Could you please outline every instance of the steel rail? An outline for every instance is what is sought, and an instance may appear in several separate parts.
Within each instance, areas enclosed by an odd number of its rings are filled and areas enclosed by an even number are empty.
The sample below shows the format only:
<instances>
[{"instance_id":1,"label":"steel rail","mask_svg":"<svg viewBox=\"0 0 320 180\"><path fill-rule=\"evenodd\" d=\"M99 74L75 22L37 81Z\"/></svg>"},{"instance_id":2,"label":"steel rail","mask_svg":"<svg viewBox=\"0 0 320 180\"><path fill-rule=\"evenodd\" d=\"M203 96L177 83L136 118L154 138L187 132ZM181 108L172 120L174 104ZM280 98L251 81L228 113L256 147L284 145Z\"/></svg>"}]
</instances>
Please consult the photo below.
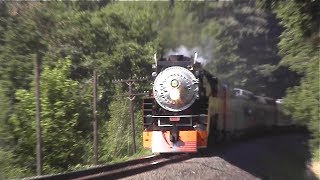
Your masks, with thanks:
<instances>
[{"instance_id":1,"label":"steel rail","mask_svg":"<svg viewBox=\"0 0 320 180\"><path fill-rule=\"evenodd\" d=\"M105 165L88 168L88 169L71 172L58 174L38 176L27 178L24 179L29 180L40 180L44 179L52 180L65 179L63 180L74 179L82 180L93 179L116 179L130 176L136 174L154 169L170 163L173 163L188 159L191 156L188 154L179 154L169 155L163 154L165 155L154 155L142 158L127 161L115 164Z\"/></svg>"},{"instance_id":2,"label":"steel rail","mask_svg":"<svg viewBox=\"0 0 320 180\"><path fill-rule=\"evenodd\" d=\"M131 166L126 167L126 168L114 170L115 171L104 172L87 176L76 179L79 180L97 180L102 179L100 180L111 179L118 179L126 177L149 171L154 169L159 168L165 165L174 163L182 161L190 158L190 154L181 154L177 155L170 155L170 157L166 158L167 157L162 157L158 159L155 161L146 162Z\"/></svg>"}]
</instances>

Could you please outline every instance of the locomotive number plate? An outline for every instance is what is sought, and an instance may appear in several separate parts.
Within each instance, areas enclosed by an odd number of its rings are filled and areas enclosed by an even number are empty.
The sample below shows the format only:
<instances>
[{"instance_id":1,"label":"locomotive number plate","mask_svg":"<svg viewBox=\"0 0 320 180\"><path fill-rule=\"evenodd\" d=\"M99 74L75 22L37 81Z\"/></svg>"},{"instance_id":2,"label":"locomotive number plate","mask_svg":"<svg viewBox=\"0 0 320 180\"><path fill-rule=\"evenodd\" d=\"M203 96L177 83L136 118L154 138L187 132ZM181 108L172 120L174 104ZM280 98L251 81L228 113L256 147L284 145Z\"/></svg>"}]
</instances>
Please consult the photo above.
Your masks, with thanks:
<instances>
[{"instance_id":1,"label":"locomotive number plate","mask_svg":"<svg viewBox=\"0 0 320 180\"><path fill-rule=\"evenodd\" d=\"M170 119L169 117L170 121L180 121L180 117L170 117Z\"/></svg>"}]
</instances>

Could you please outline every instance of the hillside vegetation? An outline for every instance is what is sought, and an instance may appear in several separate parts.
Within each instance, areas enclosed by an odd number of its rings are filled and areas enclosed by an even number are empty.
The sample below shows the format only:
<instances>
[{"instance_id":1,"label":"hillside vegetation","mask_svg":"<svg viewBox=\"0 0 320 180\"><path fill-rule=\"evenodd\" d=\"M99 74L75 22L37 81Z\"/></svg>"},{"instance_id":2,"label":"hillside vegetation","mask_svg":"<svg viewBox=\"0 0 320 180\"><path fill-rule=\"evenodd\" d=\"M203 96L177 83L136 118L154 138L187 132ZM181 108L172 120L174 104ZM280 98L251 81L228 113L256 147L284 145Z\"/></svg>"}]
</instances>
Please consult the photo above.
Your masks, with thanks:
<instances>
[{"instance_id":1,"label":"hillside vegetation","mask_svg":"<svg viewBox=\"0 0 320 180\"><path fill-rule=\"evenodd\" d=\"M92 131L92 82L94 69L98 74L98 90L97 117L99 126L99 163L106 163L133 155L131 149L131 131L128 110L128 99L124 95L127 90L127 85L115 84L111 80L150 76L152 72L153 54L165 55L169 52L183 52L192 55L196 50L203 60L206 69L217 76L229 86L247 89L257 94L284 99L287 112L299 123L307 125L313 135L310 144L315 153L319 145L319 1L259 1L209 2L128 2L124 3L111 1L45 2L0 2L0 179L15 178L36 175L36 149L35 104L34 58L38 56L41 62L40 85L41 119L43 146L43 173L48 174L62 172L89 166L93 164ZM136 139L138 153L143 153L141 145L141 100L138 96L134 102L136 126ZM134 92L141 92L150 89L150 83L137 83L134 87Z\"/></svg>"}]
</instances>

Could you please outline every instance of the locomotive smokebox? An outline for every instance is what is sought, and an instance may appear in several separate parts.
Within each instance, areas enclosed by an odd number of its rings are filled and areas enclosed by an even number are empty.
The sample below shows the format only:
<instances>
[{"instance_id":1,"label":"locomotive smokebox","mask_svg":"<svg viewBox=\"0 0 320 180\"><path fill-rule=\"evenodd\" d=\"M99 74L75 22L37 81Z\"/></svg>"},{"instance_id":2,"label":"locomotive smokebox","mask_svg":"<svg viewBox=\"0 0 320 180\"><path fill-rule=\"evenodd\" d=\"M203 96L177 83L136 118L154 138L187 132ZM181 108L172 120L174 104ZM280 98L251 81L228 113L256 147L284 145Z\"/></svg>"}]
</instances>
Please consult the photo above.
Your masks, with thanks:
<instances>
[{"instance_id":1,"label":"locomotive smokebox","mask_svg":"<svg viewBox=\"0 0 320 180\"><path fill-rule=\"evenodd\" d=\"M154 82L153 87L153 94L155 99L159 105L163 108L167 110L176 112L178 111L182 111L190 107L199 96L198 93L199 90L198 85L199 81L191 71L183 67L176 66L172 66L167 68L159 73Z\"/></svg>"}]
</instances>

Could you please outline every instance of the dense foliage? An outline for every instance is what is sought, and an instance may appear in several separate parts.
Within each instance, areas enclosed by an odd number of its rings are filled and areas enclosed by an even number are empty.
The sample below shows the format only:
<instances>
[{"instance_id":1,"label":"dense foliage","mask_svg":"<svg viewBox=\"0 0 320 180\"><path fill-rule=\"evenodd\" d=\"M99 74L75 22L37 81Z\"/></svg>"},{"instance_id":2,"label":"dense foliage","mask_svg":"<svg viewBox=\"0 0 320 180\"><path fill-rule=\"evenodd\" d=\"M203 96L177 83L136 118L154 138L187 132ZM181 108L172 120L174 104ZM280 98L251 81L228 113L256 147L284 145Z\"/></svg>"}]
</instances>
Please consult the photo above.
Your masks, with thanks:
<instances>
[{"instance_id":1,"label":"dense foliage","mask_svg":"<svg viewBox=\"0 0 320 180\"><path fill-rule=\"evenodd\" d=\"M320 157L320 129L319 109L320 107L320 61L319 47L320 43L319 29L320 11L320 1L294 1L280 2L275 1L273 8L277 16L281 20L280 23L285 29L280 36L281 40L279 43L279 54L282 56L281 65L288 66L291 70L303 75L298 86L288 88L286 97L284 98L288 113L290 113L294 119L308 126L309 129L312 133L313 138L311 144L316 151L317 149L317 156Z\"/></svg>"},{"instance_id":2,"label":"dense foliage","mask_svg":"<svg viewBox=\"0 0 320 180\"><path fill-rule=\"evenodd\" d=\"M279 98L286 96L285 101L288 110L296 120L308 125L314 136L313 145L319 144L318 122L319 118L319 56L318 52L319 40L317 33L319 29L319 6L318 1L303 2L297 1L284 2L260 0L258 5L253 1L217 2L190 2L124 3L107 1L51 2L0 2L0 170L0 178L28 176L35 174L35 149L36 145L35 132L35 117L33 61L37 53L41 59L41 119L43 143L44 165L44 173L56 173L80 168L92 164L92 82L93 69L98 72L98 96L97 109L99 125L99 159L101 163L113 161L131 155L131 130L128 109L129 100L125 96L127 89L126 84L114 84L112 80L150 76L153 54L165 55L169 52L177 52L192 55L196 50L202 58L206 68L232 87L241 87L259 94ZM137 150L141 152L141 103L138 96L134 102L135 112ZM150 89L149 83L137 83L134 87L135 91L139 92Z\"/></svg>"}]
</instances>

